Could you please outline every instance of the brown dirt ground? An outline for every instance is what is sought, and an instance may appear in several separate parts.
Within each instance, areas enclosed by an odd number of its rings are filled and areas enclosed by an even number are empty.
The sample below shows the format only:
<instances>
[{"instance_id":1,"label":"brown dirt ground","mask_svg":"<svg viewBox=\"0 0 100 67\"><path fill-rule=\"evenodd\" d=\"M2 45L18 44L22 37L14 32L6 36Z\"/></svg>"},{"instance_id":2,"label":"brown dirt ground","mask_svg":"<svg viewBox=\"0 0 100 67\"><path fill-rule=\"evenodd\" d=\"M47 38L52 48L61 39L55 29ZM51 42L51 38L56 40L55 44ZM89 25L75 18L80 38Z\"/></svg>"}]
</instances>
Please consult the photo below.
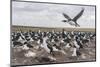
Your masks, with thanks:
<instances>
[{"instance_id":1,"label":"brown dirt ground","mask_svg":"<svg viewBox=\"0 0 100 67\"><path fill-rule=\"evenodd\" d=\"M68 50L70 49L67 49L65 50L66 54L67 55L65 55L60 52L55 51L53 54L54 54L54 56L48 53L42 48L38 50L34 49L31 49L29 50L37 53L37 55L38 59L36 58L32 57L28 57L30 58L24 56L24 54L28 51L18 49L16 48L12 48L11 46L11 61L12 65L25 65L36 64L51 63L58 63L67 62L65 63L70 62L85 61L95 61L96 60L95 57L96 57L95 54L96 56L95 52L96 46L95 45L95 41L91 41L91 43L90 41L87 47L85 44L83 49L80 49L81 55L77 57L73 57L71 56L72 52L70 51ZM52 56L57 59L56 61L44 62L43 60L41 61L37 60L39 59L41 59L41 57L47 57L48 56Z\"/></svg>"}]
</instances>

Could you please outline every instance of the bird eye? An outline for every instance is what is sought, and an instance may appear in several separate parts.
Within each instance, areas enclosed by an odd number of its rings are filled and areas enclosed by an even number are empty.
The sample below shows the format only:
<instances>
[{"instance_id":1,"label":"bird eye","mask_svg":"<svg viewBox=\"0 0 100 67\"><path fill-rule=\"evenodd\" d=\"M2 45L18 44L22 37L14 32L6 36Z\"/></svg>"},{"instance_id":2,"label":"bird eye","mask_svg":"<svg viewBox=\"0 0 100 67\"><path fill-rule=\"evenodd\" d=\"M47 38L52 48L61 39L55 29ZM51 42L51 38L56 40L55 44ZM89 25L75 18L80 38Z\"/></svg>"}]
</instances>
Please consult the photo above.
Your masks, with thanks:
<instances>
[{"instance_id":1,"label":"bird eye","mask_svg":"<svg viewBox=\"0 0 100 67\"><path fill-rule=\"evenodd\" d=\"M62 22L68 22L66 20L62 20Z\"/></svg>"}]
</instances>

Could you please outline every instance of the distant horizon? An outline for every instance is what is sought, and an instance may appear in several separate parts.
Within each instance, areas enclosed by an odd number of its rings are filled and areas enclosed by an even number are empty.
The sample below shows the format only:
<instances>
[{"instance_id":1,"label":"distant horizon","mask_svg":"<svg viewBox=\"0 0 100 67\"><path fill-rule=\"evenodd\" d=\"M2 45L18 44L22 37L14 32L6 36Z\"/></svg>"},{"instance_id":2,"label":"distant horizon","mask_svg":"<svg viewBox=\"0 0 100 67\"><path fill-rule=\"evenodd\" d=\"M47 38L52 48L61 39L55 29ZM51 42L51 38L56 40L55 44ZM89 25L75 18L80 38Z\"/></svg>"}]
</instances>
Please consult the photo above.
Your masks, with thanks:
<instances>
[{"instance_id":1,"label":"distant horizon","mask_svg":"<svg viewBox=\"0 0 100 67\"><path fill-rule=\"evenodd\" d=\"M94 28L92 27L45 27L33 26L28 26L16 25L12 25L13 28L13 26L20 27L27 27L40 28L86 28L95 29L95 26Z\"/></svg>"},{"instance_id":2,"label":"distant horizon","mask_svg":"<svg viewBox=\"0 0 100 67\"><path fill-rule=\"evenodd\" d=\"M81 31L85 32L87 31L88 32L95 32L97 30L94 28L78 28L74 27L76 28L68 27L64 28L58 27L60 28L56 27L55 28L53 27L39 27L27 26L14 26L13 24L12 29L12 31L21 31L19 30L26 31L30 31L28 30L35 31L39 31L37 30L46 31L53 31L51 30L58 31L62 31L64 29L66 31L80 31L83 32Z\"/></svg>"}]
</instances>

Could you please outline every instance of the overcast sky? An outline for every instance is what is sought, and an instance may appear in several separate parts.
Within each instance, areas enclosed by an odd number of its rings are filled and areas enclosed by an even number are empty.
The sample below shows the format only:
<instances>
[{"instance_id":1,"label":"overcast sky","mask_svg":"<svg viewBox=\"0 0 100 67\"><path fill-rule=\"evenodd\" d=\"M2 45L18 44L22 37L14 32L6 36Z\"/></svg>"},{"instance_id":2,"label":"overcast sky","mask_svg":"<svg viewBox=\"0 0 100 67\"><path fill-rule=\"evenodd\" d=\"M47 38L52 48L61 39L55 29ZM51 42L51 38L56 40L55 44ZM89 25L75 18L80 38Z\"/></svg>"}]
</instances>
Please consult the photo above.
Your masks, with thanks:
<instances>
[{"instance_id":1,"label":"overcast sky","mask_svg":"<svg viewBox=\"0 0 100 67\"><path fill-rule=\"evenodd\" d=\"M38 3L24 2L19 2L13 1L12 4L12 24L15 25L31 26L44 27L73 27L67 23L63 23L62 20L66 20L62 14L62 13L66 13L67 14L72 18L76 16L81 10L83 8L85 8L83 15L79 18L77 22L80 26L81 27L88 27L92 28L90 27L94 28L95 26L95 7L93 6L81 6L71 5L55 4Z\"/></svg>"}]
</instances>

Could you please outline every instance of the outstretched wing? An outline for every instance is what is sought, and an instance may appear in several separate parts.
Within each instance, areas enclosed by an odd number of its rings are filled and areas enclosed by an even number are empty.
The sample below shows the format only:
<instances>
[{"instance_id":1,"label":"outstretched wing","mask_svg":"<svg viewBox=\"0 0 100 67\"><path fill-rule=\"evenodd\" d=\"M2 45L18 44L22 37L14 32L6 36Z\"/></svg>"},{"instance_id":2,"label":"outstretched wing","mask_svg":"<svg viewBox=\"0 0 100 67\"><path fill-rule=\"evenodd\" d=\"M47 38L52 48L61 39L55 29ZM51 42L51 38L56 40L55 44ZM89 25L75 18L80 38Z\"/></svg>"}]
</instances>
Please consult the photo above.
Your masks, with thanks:
<instances>
[{"instance_id":1,"label":"outstretched wing","mask_svg":"<svg viewBox=\"0 0 100 67\"><path fill-rule=\"evenodd\" d=\"M77 19L81 17L84 11L84 9L83 7L79 14L74 17L73 20L73 21L77 21Z\"/></svg>"},{"instance_id":2,"label":"outstretched wing","mask_svg":"<svg viewBox=\"0 0 100 67\"><path fill-rule=\"evenodd\" d=\"M63 15L67 20L68 18L68 21L72 19L66 14L64 12Z\"/></svg>"}]
</instances>

